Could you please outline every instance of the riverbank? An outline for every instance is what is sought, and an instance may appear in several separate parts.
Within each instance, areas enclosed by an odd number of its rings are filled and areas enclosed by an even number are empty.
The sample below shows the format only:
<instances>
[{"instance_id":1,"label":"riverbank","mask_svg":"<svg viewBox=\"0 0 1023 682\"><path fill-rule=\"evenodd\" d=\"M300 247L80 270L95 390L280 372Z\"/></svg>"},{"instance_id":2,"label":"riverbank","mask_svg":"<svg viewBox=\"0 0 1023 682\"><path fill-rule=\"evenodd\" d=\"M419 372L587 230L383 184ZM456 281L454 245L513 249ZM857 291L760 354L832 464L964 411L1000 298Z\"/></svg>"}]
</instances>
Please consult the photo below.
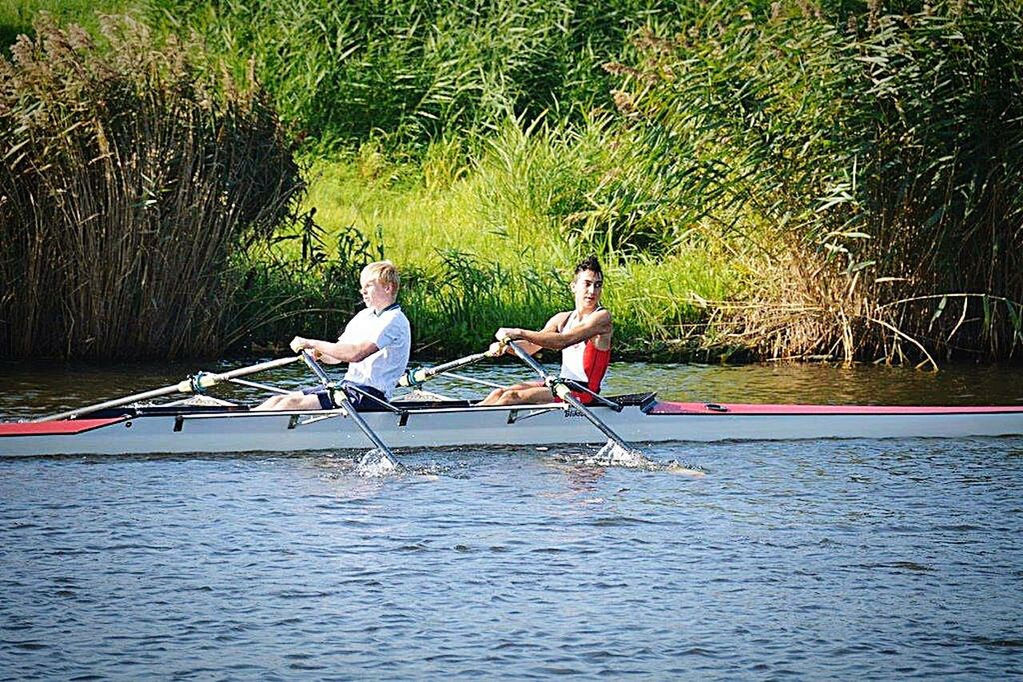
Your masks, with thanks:
<instances>
[{"instance_id":1,"label":"riverbank","mask_svg":"<svg viewBox=\"0 0 1023 682\"><path fill-rule=\"evenodd\" d=\"M569 285L573 267L582 254L565 236L554 218L535 214L531 205L515 200L516 191L501 184L509 180L506 172L484 167L455 169L446 182L428 181L430 167L391 164L377 152L346 159L312 162L306 174L311 186L302 210L315 210L319 241L317 254L325 266L311 269L311 278L348 277L348 283L323 282L323 289L357 288L357 268L342 269L341 264L383 256L395 261L403 273L401 302L412 323L417 354L438 357L474 352L488 343L499 326L540 328L552 314L573 306ZM603 300L615 319L615 355L622 358L674 361L709 357L707 326L714 303L737 295L740 276L736 262L696 240L660 257L603 258L606 284ZM250 335L256 349L286 342L295 326L312 325L312 331L330 331L345 324L346 311L329 321L295 316L273 323ZM301 260L301 228L275 258ZM340 301L323 298L321 305L344 307L350 295ZM252 293L266 300L266 290ZM276 270L284 278L292 273Z\"/></svg>"},{"instance_id":2,"label":"riverbank","mask_svg":"<svg viewBox=\"0 0 1023 682\"><path fill-rule=\"evenodd\" d=\"M33 320L44 332L0 324L0 346L14 358L38 351L37 338L68 338L46 351L68 357L217 355L271 347L301 328L308 336L331 337L353 311L358 267L371 258L391 257L405 273L403 299L416 331L417 352L442 356L477 349L502 324L536 328L567 303L567 272L582 255L596 252L606 264L609 285L605 301L617 319L616 350L623 357L708 360L771 359L885 362L927 366L962 360L986 362L1018 358L1023 347L1023 231L1023 140L1019 97L1023 14L1012 2L936 3L886 16L880 7L797 3L636 6L617 0L595 13L589 3L527 1L512 9L456 3L425 6L401 0L380 7L311 2L299 16L286 1L181 7L159 0L133 0L120 8L135 13L143 45L164 45L210 77L233 73L283 124L277 139L304 161L308 191L291 224L284 218L210 251L223 256L209 272L151 274L174 247L132 249L123 273L102 256L75 259L109 269L100 285L65 274L53 248L33 269L91 298L40 311L14 284L26 280L15 256L0 271L11 297L0 298L0 320ZM150 217L168 216L175 205L214 221L241 216L232 198L206 202L201 212L172 196L181 183L120 178L111 163L110 190L112 205L80 214L108 218L127 238L156 232L133 216L140 205ZM11 215L36 227L53 222L35 208L64 201L59 178L26 179L16 163L5 169ZM81 158L110 159L107 133L131 116L105 118L103 102L95 103L97 133L83 134ZM102 342L113 331L124 337L145 304L153 330L164 324L183 341L161 345L165 332L107 348ZM172 294L181 282L210 282L215 293L187 315ZM24 26L24 14L0 15L0 36ZM210 103L231 97L236 85L210 86ZM115 135L122 156L139 135ZM77 32L49 46L88 44ZM86 11L71 4L57 17L65 22ZM97 42L125 51L116 31ZM173 148L134 157L177 159ZM32 168L53 169L44 147ZM73 219L59 234L77 234Z\"/></svg>"}]
</instances>

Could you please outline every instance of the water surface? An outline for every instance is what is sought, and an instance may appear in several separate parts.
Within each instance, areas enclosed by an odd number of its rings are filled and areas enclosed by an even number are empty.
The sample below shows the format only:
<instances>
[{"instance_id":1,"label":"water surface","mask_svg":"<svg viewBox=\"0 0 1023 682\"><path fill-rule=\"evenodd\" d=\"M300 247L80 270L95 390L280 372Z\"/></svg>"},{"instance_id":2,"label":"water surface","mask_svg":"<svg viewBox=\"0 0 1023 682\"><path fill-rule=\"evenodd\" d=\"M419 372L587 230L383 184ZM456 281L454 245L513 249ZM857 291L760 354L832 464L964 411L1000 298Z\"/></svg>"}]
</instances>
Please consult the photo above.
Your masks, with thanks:
<instances>
[{"instance_id":1,"label":"water surface","mask_svg":"<svg viewBox=\"0 0 1023 682\"><path fill-rule=\"evenodd\" d=\"M647 447L653 460L686 459L707 468L705 478L581 464L586 451L568 448L433 450L402 455L412 469L433 474L370 479L357 474L352 453L110 458L36 458L0 461L0 673L2 678L373 679L458 677L527 678L572 673L584 678L629 676L644 679L905 678L918 677L1000 679L1023 674L1023 438L995 439L730 443ZM887 369L614 365L611 391L642 390L654 384L671 398L717 401L947 403L1015 403L1023 397L1023 385L1010 370L964 370L934 375ZM68 368L6 368L0 376L0 411L9 417L58 410L177 381L195 368L129 366L117 372ZM520 370L510 365L465 372L486 380L512 379ZM470 394L484 389L444 384L444 392ZM296 370L284 383L299 384L306 378Z\"/></svg>"}]
</instances>

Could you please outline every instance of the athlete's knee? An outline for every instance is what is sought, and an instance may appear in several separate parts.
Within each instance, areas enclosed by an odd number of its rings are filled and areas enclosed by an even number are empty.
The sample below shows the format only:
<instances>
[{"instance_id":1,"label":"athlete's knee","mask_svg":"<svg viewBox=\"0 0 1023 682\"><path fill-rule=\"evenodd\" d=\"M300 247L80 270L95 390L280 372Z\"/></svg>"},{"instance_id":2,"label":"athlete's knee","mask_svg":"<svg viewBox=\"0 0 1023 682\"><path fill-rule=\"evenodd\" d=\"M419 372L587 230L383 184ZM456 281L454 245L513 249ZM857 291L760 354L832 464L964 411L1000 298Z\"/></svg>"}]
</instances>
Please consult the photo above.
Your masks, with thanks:
<instances>
[{"instance_id":1,"label":"athlete's knee","mask_svg":"<svg viewBox=\"0 0 1023 682\"><path fill-rule=\"evenodd\" d=\"M515 389L504 389L498 397L496 405L511 405L516 404L522 401L522 395L520 391Z\"/></svg>"},{"instance_id":2,"label":"athlete's knee","mask_svg":"<svg viewBox=\"0 0 1023 682\"><path fill-rule=\"evenodd\" d=\"M489 393L485 398L477 404L485 406L495 405L500 398L501 394L503 393L503 389L499 388L496 388Z\"/></svg>"}]
</instances>

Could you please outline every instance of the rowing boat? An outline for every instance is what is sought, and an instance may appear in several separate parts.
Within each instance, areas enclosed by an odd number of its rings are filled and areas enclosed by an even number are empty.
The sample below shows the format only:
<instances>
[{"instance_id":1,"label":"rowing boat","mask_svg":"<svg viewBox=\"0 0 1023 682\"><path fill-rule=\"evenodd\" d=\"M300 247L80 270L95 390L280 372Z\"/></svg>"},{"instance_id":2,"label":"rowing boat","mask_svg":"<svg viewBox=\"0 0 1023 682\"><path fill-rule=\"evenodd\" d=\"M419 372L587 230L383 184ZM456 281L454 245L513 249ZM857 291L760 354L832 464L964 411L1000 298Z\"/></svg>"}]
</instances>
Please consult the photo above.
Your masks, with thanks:
<instances>
[{"instance_id":1,"label":"rowing boat","mask_svg":"<svg viewBox=\"0 0 1023 682\"><path fill-rule=\"evenodd\" d=\"M160 404L132 404L94 411L85 416L48 421L0 424L0 457L85 454L122 455L157 453L199 453L280 452L363 450L375 445L344 410L262 412L221 401L211 405L186 400ZM609 397L609 403L587 408L623 438L635 443L876 438L955 438L1023 435L1023 407L929 407L723 404L664 401L649 393ZM371 407L359 413L367 425L389 448L402 450L460 446L598 444L606 439L580 411L564 403L524 406L482 407L457 399L408 399Z\"/></svg>"},{"instance_id":2,"label":"rowing boat","mask_svg":"<svg viewBox=\"0 0 1023 682\"><path fill-rule=\"evenodd\" d=\"M341 391L335 392L336 410L266 411L204 395L209 388L227 382L279 393L288 391L277 387L249 382L241 377L303 360L327 388L335 388L330 378L307 351L218 374L200 372L181 382L26 422L0 423L0 457L60 455L118 455L188 453L290 452L360 450L381 453L393 469L401 466L390 451L443 447L507 445L511 446L590 445L606 441L619 454L631 452L631 443L873 438L952 438L1023 435L1023 406L922 407L732 404L661 401L653 392L609 397L590 394L595 402L585 406L572 393L580 387L553 376L512 341L506 342L552 391L552 403L536 405L485 406L418 390L424 381L443 372L464 380L451 371L492 356L482 352L431 368L411 369L400 384L414 390L388 403L371 396L357 412ZM156 404L152 400L178 392L195 396Z\"/></svg>"}]
</instances>

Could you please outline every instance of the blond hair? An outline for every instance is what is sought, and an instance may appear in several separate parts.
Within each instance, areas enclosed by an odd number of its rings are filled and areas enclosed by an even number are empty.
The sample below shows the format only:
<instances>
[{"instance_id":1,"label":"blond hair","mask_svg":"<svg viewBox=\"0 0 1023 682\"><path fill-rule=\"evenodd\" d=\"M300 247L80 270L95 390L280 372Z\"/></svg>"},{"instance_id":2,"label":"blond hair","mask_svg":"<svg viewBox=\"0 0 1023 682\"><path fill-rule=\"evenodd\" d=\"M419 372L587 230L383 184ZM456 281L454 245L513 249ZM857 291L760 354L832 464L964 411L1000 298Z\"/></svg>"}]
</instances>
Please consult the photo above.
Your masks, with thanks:
<instances>
[{"instance_id":1,"label":"blond hair","mask_svg":"<svg viewBox=\"0 0 1023 682\"><path fill-rule=\"evenodd\" d=\"M392 285L396 293L400 285L400 279L399 274L394 264L389 260L383 260L370 263L364 267L361 274L364 277L378 280L381 284L388 285Z\"/></svg>"}]
</instances>

